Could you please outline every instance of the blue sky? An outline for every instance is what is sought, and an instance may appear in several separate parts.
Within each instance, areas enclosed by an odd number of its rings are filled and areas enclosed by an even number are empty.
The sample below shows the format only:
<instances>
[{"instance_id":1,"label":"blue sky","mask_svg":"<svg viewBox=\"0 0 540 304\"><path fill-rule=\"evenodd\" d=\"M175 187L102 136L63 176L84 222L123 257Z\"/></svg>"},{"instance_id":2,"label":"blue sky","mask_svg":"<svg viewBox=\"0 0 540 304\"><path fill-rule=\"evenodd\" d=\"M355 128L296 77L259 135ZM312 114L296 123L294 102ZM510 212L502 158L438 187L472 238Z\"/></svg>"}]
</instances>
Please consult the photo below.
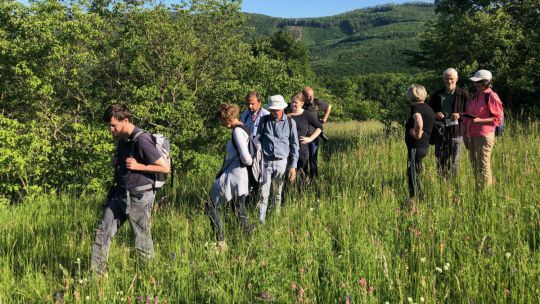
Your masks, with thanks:
<instances>
[{"instance_id":1,"label":"blue sky","mask_svg":"<svg viewBox=\"0 0 540 304\"><path fill-rule=\"evenodd\" d=\"M390 3L421 2L434 2L431 0L413 1L409 0L367 0L363 1L343 0L255 0L243 0L242 10L246 12L263 14L276 17L292 18L313 17L328 16L337 14L356 9Z\"/></svg>"}]
</instances>

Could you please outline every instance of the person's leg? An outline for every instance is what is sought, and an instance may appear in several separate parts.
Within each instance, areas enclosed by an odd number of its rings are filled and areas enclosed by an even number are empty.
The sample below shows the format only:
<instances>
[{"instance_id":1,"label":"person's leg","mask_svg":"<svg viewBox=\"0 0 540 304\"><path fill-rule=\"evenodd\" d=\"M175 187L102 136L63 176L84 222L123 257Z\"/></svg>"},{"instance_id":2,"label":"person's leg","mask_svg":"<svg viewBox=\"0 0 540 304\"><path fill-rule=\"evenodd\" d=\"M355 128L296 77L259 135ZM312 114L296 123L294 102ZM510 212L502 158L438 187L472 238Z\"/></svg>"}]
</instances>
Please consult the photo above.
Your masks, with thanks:
<instances>
[{"instance_id":1,"label":"person's leg","mask_svg":"<svg viewBox=\"0 0 540 304\"><path fill-rule=\"evenodd\" d=\"M309 163L310 171L309 169L310 178L315 180L318 176L318 165L317 160L318 162L318 152L320 140L317 138L309 144Z\"/></svg>"},{"instance_id":2,"label":"person's leg","mask_svg":"<svg viewBox=\"0 0 540 304\"><path fill-rule=\"evenodd\" d=\"M423 189L421 180L422 170L422 162L423 158L427 155L427 149L421 149L416 151L415 160L415 173L416 180L417 194L420 200L424 199L423 198Z\"/></svg>"},{"instance_id":3,"label":"person's leg","mask_svg":"<svg viewBox=\"0 0 540 304\"><path fill-rule=\"evenodd\" d=\"M490 133L490 134L484 137L479 137L482 139L481 146L479 153L480 173L481 183L482 187L491 186L493 183L491 164L491 156L494 144L494 133Z\"/></svg>"},{"instance_id":4,"label":"person's leg","mask_svg":"<svg viewBox=\"0 0 540 304\"><path fill-rule=\"evenodd\" d=\"M441 140L441 142L437 142L435 145L435 153L436 159L437 169L440 174L443 174L444 172L444 148L444 144Z\"/></svg>"},{"instance_id":5,"label":"person's leg","mask_svg":"<svg viewBox=\"0 0 540 304\"><path fill-rule=\"evenodd\" d=\"M135 247L143 257L150 258L154 258L154 248L151 233L151 226L150 222L152 209L155 197L155 192L151 190L140 194L130 194L131 202L131 210L129 216L130 222L135 239Z\"/></svg>"},{"instance_id":6,"label":"person's leg","mask_svg":"<svg viewBox=\"0 0 540 304\"><path fill-rule=\"evenodd\" d=\"M90 271L98 273L103 273L107 272L107 264L111 241L120 226L127 218L125 214L125 202L122 197L122 191L114 191L110 197L104 208L104 212L97 230L92 248Z\"/></svg>"},{"instance_id":7,"label":"person's leg","mask_svg":"<svg viewBox=\"0 0 540 304\"><path fill-rule=\"evenodd\" d=\"M234 197L234 201L235 213L238 218L240 222L241 226L246 233L250 233L253 229L254 227L249 221L248 213L245 204L246 196L240 196L235 198Z\"/></svg>"},{"instance_id":8,"label":"person's leg","mask_svg":"<svg viewBox=\"0 0 540 304\"><path fill-rule=\"evenodd\" d=\"M266 218L266 214L268 205L268 201L270 193L270 189L272 180L272 166L273 161L264 161L264 168L262 173L263 175L263 179L262 184L260 188L259 211L259 218L260 222L264 223Z\"/></svg>"},{"instance_id":9,"label":"person's leg","mask_svg":"<svg viewBox=\"0 0 540 304\"><path fill-rule=\"evenodd\" d=\"M207 202L207 207L212 229L217 241L224 241L224 237L223 228L220 218L220 214L219 212L220 206L219 202L215 202L215 203L211 200Z\"/></svg>"},{"instance_id":10,"label":"person's leg","mask_svg":"<svg viewBox=\"0 0 540 304\"><path fill-rule=\"evenodd\" d=\"M463 144L463 137L452 138L453 142L452 146L451 163L451 167L452 165L451 172L452 176L457 176L459 166L459 162L461 155Z\"/></svg>"},{"instance_id":11,"label":"person's leg","mask_svg":"<svg viewBox=\"0 0 540 304\"><path fill-rule=\"evenodd\" d=\"M478 187L479 183L479 162L478 158L479 152L478 154L479 144L479 138L477 137L471 137L470 140L470 148L469 153L471 165L473 170L473 174L475 179L475 183Z\"/></svg>"},{"instance_id":12,"label":"person's leg","mask_svg":"<svg viewBox=\"0 0 540 304\"><path fill-rule=\"evenodd\" d=\"M279 214L281 210L282 196L283 188L285 181L287 178L287 163L288 165L287 159L282 159L284 160L274 161L273 172L273 178L276 184L276 190L274 195L274 199L276 214Z\"/></svg>"},{"instance_id":13,"label":"person's leg","mask_svg":"<svg viewBox=\"0 0 540 304\"><path fill-rule=\"evenodd\" d=\"M408 149L407 160L407 176L409 193L409 197L411 198L415 196L415 186L413 180L414 173L412 171L412 167L414 163L413 153L413 149Z\"/></svg>"}]
</instances>

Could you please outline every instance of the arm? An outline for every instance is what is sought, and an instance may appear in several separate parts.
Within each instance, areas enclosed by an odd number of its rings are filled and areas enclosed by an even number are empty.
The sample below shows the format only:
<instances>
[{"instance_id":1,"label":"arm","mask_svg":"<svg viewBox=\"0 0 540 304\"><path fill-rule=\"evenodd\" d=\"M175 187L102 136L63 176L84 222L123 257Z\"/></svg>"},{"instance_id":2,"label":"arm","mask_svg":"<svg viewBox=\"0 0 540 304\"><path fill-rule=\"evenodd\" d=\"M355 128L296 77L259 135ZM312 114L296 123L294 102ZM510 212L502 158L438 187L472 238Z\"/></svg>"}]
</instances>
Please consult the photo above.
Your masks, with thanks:
<instances>
[{"instance_id":1,"label":"arm","mask_svg":"<svg viewBox=\"0 0 540 304\"><path fill-rule=\"evenodd\" d=\"M166 161L161 157L150 165L146 165L136 162L138 161L134 158L127 158L126 161L126 167L130 170L143 172L154 173L166 173L166 174L170 172L170 169Z\"/></svg>"},{"instance_id":2,"label":"arm","mask_svg":"<svg viewBox=\"0 0 540 304\"><path fill-rule=\"evenodd\" d=\"M328 106L328 107L326 111L325 110L325 115L322 120L322 123L326 123L330 114L332 107L329 103Z\"/></svg>"},{"instance_id":3,"label":"arm","mask_svg":"<svg viewBox=\"0 0 540 304\"><path fill-rule=\"evenodd\" d=\"M492 120L495 126L500 126L503 122L503 107L502 103L500 99L496 93L492 93L491 95L490 93L490 98L488 104L488 108L492 115L493 115Z\"/></svg>"},{"instance_id":4,"label":"arm","mask_svg":"<svg viewBox=\"0 0 540 304\"><path fill-rule=\"evenodd\" d=\"M290 127L291 132L290 133L289 138L290 150L289 154L291 162L290 165L291 168L296 168L299 157L299 146L298 135L295 121L292 119L290 119L291 126Z\"/></svg>"},{"instance_id":5,"label":"arm","mask_svg":"<svg viewBox=\"0 0 540 304\"><path fill-rule=\"evenodd\" d=\"M308 123L313 127L315 128L315 131L309 137L301 136L300 137L300 143L302 144L306 144L311 142L317 138L322 132L323 127L322 123L318 120L316 116L309 112L306 112L307 114Z\"/></svg>"},{"instance_id":6,"label":"arm","mask_svg":"<svg viewBox=\"0 0 540 304\"><path fill-rule=\"evenodd\" d=\"M414 128L410 130L410 133L416 140L420 140L423 134L423 122L422 117L420 113L414 113L413 117L414 121Z\"/></svg>"},{"instance_id":7,"label":"arm","mask_svg":"<svg viewBox=\"0 0 540 304\"><path fill-rule=\"evenodd\" d=\"M302 136L300 136L300 140L299 140L301 144L307 144L313 141L314 140L321 134L322 130L319 128L317 128L312 134L312 135L308 137Z\"/></svg>"},{"instance_id":8,"label":"arm","mask_svg":"<svg viewBox=\"0 0 540 304\"><path fill-rule=\"evenodd\" d=\"M233 129L233 140L235 141L237 148L237 152L238 152L241 163L248 166L252 164L253 161L250 153L249 152L249 146L248 148L249 140L249 136L245 131L238 127Z\"/></svg>"},{"instance_id":9,"label":"arm","mask_svg":"<svg viewBox=\"0 0 540 304\"><path fill-rule=\"evenodd\" d=\"M168 161L163 158L160 153L155 146L151 138L148 134L144 134L139 137L137 144L140 147L142 154L141 156L144 163L139 163L136 159L132 157L128 157L126 160L126 165L127 169L135 171L145 172L152 173L169 173L170 169L168 163Z\"/></svg>"}]
</instances>

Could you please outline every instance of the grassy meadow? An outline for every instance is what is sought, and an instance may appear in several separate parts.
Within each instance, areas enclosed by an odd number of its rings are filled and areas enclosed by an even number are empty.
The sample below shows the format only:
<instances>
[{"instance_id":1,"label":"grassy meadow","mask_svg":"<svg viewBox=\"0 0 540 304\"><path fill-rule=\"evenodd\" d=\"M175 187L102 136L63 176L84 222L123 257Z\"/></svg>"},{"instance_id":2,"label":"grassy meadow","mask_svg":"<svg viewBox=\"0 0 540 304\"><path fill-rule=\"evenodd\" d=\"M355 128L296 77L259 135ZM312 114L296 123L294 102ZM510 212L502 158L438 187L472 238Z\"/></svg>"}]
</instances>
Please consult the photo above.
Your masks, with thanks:
<instances>
[{"instance_id":1,"label":"grassy meadow","mask_svg":"<svg viewBox=\"0 0 540 304\"><path fill-rule=\"evenodd\" d=\"M14 206L0 205L0 303L324 303L540 303L540 125L537 121L514 125L496 142L492 161L496 185L482 193L475 190L467 153L463 154L458 180L437 179L432 147L425 161L423 180L426 197L411 211L403 206L407 197L406 174L406 150L400 128L385 134L381 124L373 122L330 123L325 131L332 140L322 146L319 191L310 189L299 195L289 192L281 215L276 216L270 208L268 222L249 237L243 235L230 208L226 208L225 225L229 251L216 251L204 205L213 177L219 168L202 176L176 176L176 186L167 197L156 204L153 214L153 234L157 258L151 263L140 260L134 251L130 224L125 222L111 245L108 276L96 278L88 274L91 247L105 194L70 196L44 195ZM252 205L250 209L255 220L256 210Z\"/></svg>"}]
</instances>

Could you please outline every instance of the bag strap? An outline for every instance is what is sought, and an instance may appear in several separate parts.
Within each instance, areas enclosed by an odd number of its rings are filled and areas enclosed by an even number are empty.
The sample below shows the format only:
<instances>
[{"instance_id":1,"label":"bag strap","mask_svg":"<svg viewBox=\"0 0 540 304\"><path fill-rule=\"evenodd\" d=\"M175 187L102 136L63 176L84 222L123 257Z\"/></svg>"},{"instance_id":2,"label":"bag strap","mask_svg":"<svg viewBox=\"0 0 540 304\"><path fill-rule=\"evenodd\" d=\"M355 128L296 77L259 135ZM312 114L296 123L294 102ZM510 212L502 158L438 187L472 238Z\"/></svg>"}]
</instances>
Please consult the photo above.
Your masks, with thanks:
<instances>
[{"instance_id":1,"label":"bag strap","mask_svg":"<svg viewBox=\"0 0 540 304\"><path fill-rule=\"evenodd\" d=\"M134 135L132 139L128 140L131 142L130 157L133 157L134 154L135 144L138 140L139 136L143 134L146 131L140 130Z\"/></svg>"}]
</instances>

